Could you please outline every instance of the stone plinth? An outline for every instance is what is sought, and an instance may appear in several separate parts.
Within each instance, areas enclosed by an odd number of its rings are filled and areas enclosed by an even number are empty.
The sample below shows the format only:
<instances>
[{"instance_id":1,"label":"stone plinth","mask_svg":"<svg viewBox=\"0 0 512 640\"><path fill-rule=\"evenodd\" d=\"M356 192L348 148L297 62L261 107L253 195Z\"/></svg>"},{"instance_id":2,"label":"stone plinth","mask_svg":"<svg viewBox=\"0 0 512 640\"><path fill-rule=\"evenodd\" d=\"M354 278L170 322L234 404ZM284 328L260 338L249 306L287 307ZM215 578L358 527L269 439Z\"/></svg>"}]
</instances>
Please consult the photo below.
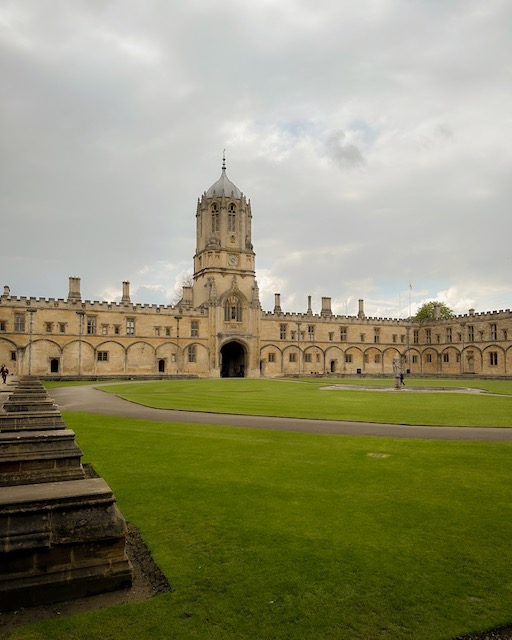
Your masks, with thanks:
<instances>
[{"instance_id":1,"label":"stone plinth","mask_svg":"<svg viewBox=\"0 0 512 640\"><path fill-rule=\"evenodd\" d=\"M81 460L82 452L76 443L74 431L68 429L40 431L34 430L20 432L10 432L0 433L0 486L7 486L45 482L82 479L84 475Z\"/></svg>"},{"instance_id":2,"label":"stone plinth","mask_svg":"<svg viewBox=\"0 0 512 640\"><path fill-rule=\"evenodd\" d=\"M5 610L85 596L131 585L132 577L131 567L125 552L126 524L117 507L111 490L102 478L71 481L0 488L0 609Z\"/></svg>"},{"instance_id":3,"label":"stone plinth","mask_svg":"<svg viewBox=\"0 0 512 640\"><path fill-rule=\"evenodd\" d=\"M0 413L0 432L10 431L66 429L66 426L62 419L60 412L56 406L52 411L33 411L7 414L5 413Z\"/></svg>"},{"instance_id":4,"label":"stone plinth","mask_svg":"<svg viewBox=\"0 0 512 640\"><path fill-rule=\"evenodd\" d=\"M82 452L75 441L75 432L66 428L58 408L37 380L23 380L21 387L6 400L0 412L0 611L55 602L113 590L131 585L132 571L125 552L126 524L116 505L113 493L102 478L86 479L81 463Z\"/></svg>"}]
</instances>

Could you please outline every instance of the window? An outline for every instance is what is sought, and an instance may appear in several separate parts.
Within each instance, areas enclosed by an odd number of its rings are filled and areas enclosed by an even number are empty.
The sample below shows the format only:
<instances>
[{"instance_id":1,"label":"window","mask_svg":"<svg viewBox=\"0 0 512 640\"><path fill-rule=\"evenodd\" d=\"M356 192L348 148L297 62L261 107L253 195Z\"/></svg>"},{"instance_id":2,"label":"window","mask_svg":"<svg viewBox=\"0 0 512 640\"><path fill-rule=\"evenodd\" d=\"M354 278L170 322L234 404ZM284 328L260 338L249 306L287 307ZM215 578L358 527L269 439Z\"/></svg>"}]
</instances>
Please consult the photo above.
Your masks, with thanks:
<instances>
[{"instance_id":1,"label":"window","mask_svg":"<svg viewBox=\"0 0 512 640\"><path fill-rule=\"evenodd\" d=\"M308 337L309 341L314 341L314 329L315 329L314 325L308 325Z\"/></svg>"},{"instance_id":2,"label":"window","mask_svg":"<svg viewBox=\"0 0 512 640\"><path fill-rule=\"evenodd\" d=\"M156 337L159 337L160 335L160 328L159 326L155 326L154 329L154 333Z\"/></svg>"},{"instance_id":3,"label":"window","mask_svg":"<svg viewBox=\"0 0 512 640\"><path fill-rule=\"evenodd\" d=\"M490 339L493 340L497 340L497 326L495 323L491 323L493 324L490 324Z\"/></svg>"},{"instance_id":4,"label":"window","mask_svg":"<svg viewBox=\"0 0 512 640\"><path fill-rule=\"evenodd\" d=\"M426 329L426 344L431 344L432 340L432 333L431 329Z\"/></svg>"},{"instance_id":5,"label":"window","mask_svg":"<svg viewBox=\"0 0 512 640\"><path fill-rule=\"evenodd\" d=\"M333 332L329 332L328 336L329 340L329 341L333 341L334 339L334 334Z\"/></svg>"},{"instance_id":6,"label":"window","mask_svg":"<svg viewBox=\"0 0 512 640\"><path fill-rule=\"evenodd\" d=\"M340 341L342 342L346 342L347 340L347 328L345 327L340 327Z\"/></svg>"},{"instance_id":7,"label":"window","mask_svg":"<svg viewBox=\"0 0 512 640\"><path fill-rule=\"evenodd\" d=\"M199 335L199 322L197 321L191 321L191 337L198 337Z\"/></svg>"},{"instance_id":8,"label":"window","mask_svg":"<svg viewBox=\"0 0 512 640\"><path fill-rule=\"evenodd\" d=\"M401 343L405 343L406 335L404 334L403 333L400 337L400 339Z\"/></svg>"},{"instance_id":9,"label":"window","mask_svg":"<svg viewBox=\"0 0 512 640\"><path fill-rule=\"evenodd\" d=\"M171 334L171 329L168 325L166 328L165 326L165 334L166 336L170 336Z\"/></svg>"},{"instance_id":10,"label":"window","mask_svg":"<svg viewBox=\"0 0 512 640\"><path fill-rule=\"evenodd\" d=\"M25 315L23 314L15 314L14 329L15 332L24 332L25 330Z\"/></svg>"},{"instance_id":11,"label":"window","mask_svg":"<svg viewBox=\"0 0 512 640\"><path fill-rule=\"evenodd\" d=\"M53 323L49 322L46 322L45 325L45 329L47 333L52 333L53 331Z\"/></svg>"},{"instance_id":12,"label":"window","mask_svg":"<svg viewBox=\"0 0 512 640\"><path fill-rule=\"evenodd\" d=\"M415 329L414 331L413 329L413 342L414 344L418 344L419 342L419 330Z\"/></svg>"},{"instance_id":13,"label":"window","mask_svg":"<svg viewBox=\"0 0 512 640\"><path fill-rule=\"evenodd\" d=\"M293 342L296 338L297 332L294 330L291 331L291 336L290 338Z\"/></svg>"},{"instance_id":14,"label":"window","mask_svg":"<svg viewBox=\"0 0 512 640\"><path fill-rule=\"evenodd\" d=\"M11 351L10 357L11 361L15 361L14 362L17 360L16 351Z\"/></svg>"},{"instance_id":15,"label":"window","mask_svg":"<svg viewBox=\"0 0 512 640\"><path fill-rule=\"evenodd\" d=\"M381 355L379 354L375 354L374 359L374 363L380 363L381 361Z\"/></svg>"},{"instance_id":16,"label":"window","mask_svg":"<svg viewBox=\"0 0 512 640\"><path fill-rule=\"evenodd\" d=\"M87 333L88 335L92 335L96 334L96 317L92 316L88 316L87 319Z\"/></svg>"},{"instance_id":17,"label":"window","mask_svg":"<svg viewBox=\"0 0 512 640\"><path fill-rule=\"evenodd\" d=\"M120 325L114 325L114 334L119 336L121 328Z\"/></svg>"},{"instance_id":18,"label":"window","mask_svg":"<svg viewBox=\"0 0 512 640\"><path fill-rule=\"evenodd\" d=\"M5 332L6 330L7 323L4 321L0 321L0 332Z\"/></svg>"},{"instance_id":19,"label":"window","mask_svg":"<svg viewBox=\"0 0 512 640\"><path fill-rule=\"evenodd\" d=\"M280 339L284 340L285 338L286 340L287 329L287 325L285 324L280 324Z\"/></svg>"},{"instance_id":20,"label":"window","mask_svg":"<svg viewBox=\"0 0 512 640\"><path fill-rule=\"evenodd\" d=\"M374 343L379 343L380 341L380 330L377 328L375 328L374 331Z\"/></svg>"},{"instance_id":21,"label":"window","mask_svg":"<svg viewBox=\"0 0 512 640\"><path fill-rule=\"evenodd\" d=\"M501 330L503 331L503 339L506 340L507 340L508 336L508 331L505 329Z\"/></svg>"},{"instance_id":22,"label":"window","mask_svg":"<svg viewBox=\"0 0 512 640\"><path fill-rule=\"evenodd\" d=\"M273 352L268 354L268 362L270 362L274 363L275 361L275 352L274 354Z\"/></svg>"},{"instance_id":23,"label":"window","mask_svg":"<svg viewBox=\"0 0 512 640\"><path fill-rule=\"evenodd\" d=\"M468 325L468 340L469 342L473 342L474 340L474 326L472 325Z\"/></svg>"},{"instance_id":24,"label":"window","mask_svg":"<svg viewBox=\"0 0 512 640\"><path fill-rule=\"evenodd\" d=\"M397 334L393 334L392 337L392 342L395 343L397 342Z\"/></svg>"},{"instance_id":25,"label":"window","mask_svg":"<svg viewBox=\"0 0 512 640\"><path fill-rule=\"evenodd\" d=\"M59 332L61 333L65 333L66 331L66 323L59 323Z\"/></svg>"},{"instance_id":26,"label":"window","mask_svg":"<svg viewBox=\"0 0 512 640\"><path fill-rule=\"evenodd\" d=\"M451 341L452 343L452 329L453 328L450 327L446 328L446 342L450 343Z\"/></svg>"},{"instance_id":27,"label":"window","mask_svg":"<svg viewBox=\"0 0 512 640\"><path fill-rule=\"evenodd\" d=\"M443 362L445 363L449 363L449 353L444 353L443 356Z\"/></svg>"},{"instance_id":28,"label":"window","mask_svg":"<svg viewBox=\"0 0 512 640\"><path fill-rule=\"evenodd\" d=\"M102 335L107 335L108 333L108 325L104 324L102 324L101 327L101 331Z\"/></svg>"},{"instance_id":29,"label":"window","mask_svg":"<svg viewBox=\"0 0 512 640\"><path fill-rule=\"evenodd\" d=\"M428 353L427 355L426 353L426 361L427 363L431 363L432 361L432 354Z\"/></svg>"},{"instance_id":30,"label":"window","mask_svg":"<svg viewBox=\"0 0 512 640\"><path fill-rule=\"evenodd\" d=\"M231 232L235 232L236 230L236 208L234 204L230 204L228 210L228 231Z\"/></svg>"},{"instance_id":31,"label":"window","mask_svg":"<svg viewBox=\"0 0 512 640\"><path fill-rule=\"evenodd\" d=\"M345 357L345 362L347 363L351 363L352 361L352 354L346 354Z\"/></svg>"},{"instance_id":32,"label":"window","mask_svg":"<svg viewBox=\"0 0 512 640\"><path fill-rule=\"evenodd\" d=\"M418 356L417 355L413 355L412 358L412 363L417 364L418 360Z\"/></svg>"},{"instance_id":33,"label":"window","mask_svg":"<svg viewBox=\"0 0 512 640\"><path fill-rule=\"evenodd\" d=\"M296 357L296 353L290 353L289 356L289 362L293 363L297 361Z\"/></svg>"},{"instance_id":34,"label":"window","mask_svg":"<svg viewBox=\"0 0 512 640\"><path fill-rule=\"evenodd\" d=\"M305 354L304 357L304 361L307 363L311 363L311 354Z\"/></svg>"},{"instance_id":35,"label":"window","mask_svg":"<svg viewBox=\"0 0 512 640\"><path fill-rule=\"evenodd\" d=\"M187 347L188 362L191 363L195 363L196 361L196 347L195 345L191 345Z\"/></svg>"},{"instance_id":36,"label":"window","mask_svg":"<svg viewBox=\"0 0 512 640\"><path fill-rule=\"evenodd\" d=\"M498 364L498 353L494 351L489 353L489 362L490 366L497 366Z\"/></svg>"},{"instance_id":37,"label":"window","mask_svg":"<svg viewBox=\"0 0 512 640\"><path fill-rule=\"evenodd\" d=\"M107 362L108 360L108 352L106 351L98 351L97 354L97 361L100 362Z\"/></svg>"},{"instance_id":38,"label":"window","mask_svg":"<svg viewBox=\"0 0 512 640\"><path fill-rule=\"evenodd\" d=\"M362 333L360 335L360 340L361 342L365 342L365 335L366 334Z\"/></svg>"},{"instance_id":39,"label":"window","mask_svg":"<svg viewBox=\"0 0 512 640\"><path fill-rule=\"evenodd\" d=\"M220 216L218 204L214 203L212 206L212 233L216 233L220 231Z\"/></svg>"},{"instance_id":40,"label":"window","mask_svg":"<svg viewBox=\"0 0 512 640\"><path fill-rule=\"evenodd\" d=\"M126 321L126 335L134 335L135 333L135 320L132 318L127 318Z\"/></svg>"},{"instance_id":41,"label":"window","mask_svg":"<svg viewBox=\"0 0 512 640\"><path fill-rule=\"evenodd\" d=\"M225 302L225 312L224 317L225 321L230 322L242 322L242 306L237 296L232 296Z\"/></svg>"}]
</instances>

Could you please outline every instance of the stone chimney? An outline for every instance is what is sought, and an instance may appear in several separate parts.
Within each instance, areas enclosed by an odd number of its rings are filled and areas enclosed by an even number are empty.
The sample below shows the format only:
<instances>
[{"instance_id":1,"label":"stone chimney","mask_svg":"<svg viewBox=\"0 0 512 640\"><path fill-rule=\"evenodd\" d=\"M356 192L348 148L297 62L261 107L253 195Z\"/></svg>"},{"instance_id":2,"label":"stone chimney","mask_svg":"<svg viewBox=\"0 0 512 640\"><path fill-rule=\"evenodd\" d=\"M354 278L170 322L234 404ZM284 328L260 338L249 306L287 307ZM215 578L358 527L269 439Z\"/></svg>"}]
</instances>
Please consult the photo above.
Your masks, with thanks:
<instances>
[{"instance_id":1,"label":"stone chimney","mask_svg":"<svg viewBox=\"0 0 512 640\"><path fill-rule=\"evenodd\" d=\"M275 303L273 312L276 313L282 313L282 311L280 303L280 295L279 293L275 293Z\"/></svg>"},{"instance_id":2,"label":"stone chimney","mask_svg":"<svg viewBox=\"0 0 512 640\"><path fill-rule=\"evenodd\" d=\"M367 317L365 316L364 307L364 299L359 299L358 304L359 302L358 318L360 318L361 319Z\"/></svg>"},{"instance_id":3,"label":"stone chimney","mask_svg":"<svg viewBox=\"0 0 512 640\"><path fill-rule=\"evenodd\" d=\"M322 297L322 303L321 316L332 316L331 302L331 298L329 297Z\"/></svg>"},{"instance_id":4,"label":"stone chimney","mask_svg":"<svg viewBox=\"0 0 512 640\"><path fill-rule=\"evenodd\" d=\"M312 315L311 299L311 295L308 295L308 304L307 313L308 315Z\"/></svg>"},{"instance_id":5,"label":"stone chimney","mask_svg":"<svg viewBox=\"0 0 512 640\"><path fill-rule=\"evenodd\" d=\"M130 283L127 281L123 281L122 285L123 289L122 297L121 300L121 304L123 304L127 305L131 304L130 295Z\"/></svg>"},{"instance_id":6,"label":"stone chimney","mask_svg":"<svg viewBox=\"0 0 512 640\"><path fill-rule=\"evenodd\" d=\"M78 277L69 277L69 285L68 302L81 302L81 296L80 287L81 279Z\"/></svg>"},{"instance_id":7,"label":"stone chimney","mask_svg":"<svg viewBox=\"0 0 512 640\"><path fill-rule=\"evenodd\" d=\"M434 305L434 320L439 320L441 317L441 308L440 304L436 303Z\"/></svg>"},{"instance_id":8,"label":"stone chimney","mask_svg":"<svg viewBox=\"0 0 512 640\"><path fill-rule=\"evenodd\" d=\"M473 308L469 309L469 314L470 316L474 316L475 314L475 310L476 309Z\"/></svg>"},{"instance_id":9,"label":"stone chimney","mask_svg":"<svg viewBox=\"0 0 512 640\"><path fill-rule=\"evenodd\" d=\"M3 291L3 297L9 297L10 295L10 287L6 285L5 284Z\"/></svg>"}]
</instances>

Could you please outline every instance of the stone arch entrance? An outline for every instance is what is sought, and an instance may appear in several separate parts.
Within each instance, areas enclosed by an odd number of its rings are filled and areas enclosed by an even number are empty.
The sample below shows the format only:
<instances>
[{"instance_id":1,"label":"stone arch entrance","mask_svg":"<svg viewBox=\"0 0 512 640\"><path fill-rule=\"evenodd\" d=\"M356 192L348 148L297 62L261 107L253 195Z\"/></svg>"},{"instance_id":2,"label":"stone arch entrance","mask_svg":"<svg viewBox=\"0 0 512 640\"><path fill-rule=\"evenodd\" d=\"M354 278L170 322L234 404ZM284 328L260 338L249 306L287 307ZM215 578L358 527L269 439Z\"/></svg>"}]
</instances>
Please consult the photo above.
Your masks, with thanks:
<instances>
[{"instance_id":1,"label":"stone arch entrance","mask_svg":"<svg viewBox=\"0 0 512 640\"><path fill-rule=\"evenodd\" d=\"M50 372L53 373L58 373L59 371L59 367L60 363L58 358L52 358L50 361Z\"/></svg>"},{"instance_id":2,"label":"stone arch entrance","mask_svg":"<svg viewBox=\"0 0 512 640\"><path fill-rule=\"evenodd\" d=\"M220 354L221 377L245 377L246 369L246 351L244 346L240 342L232 341L221 347Z\"/></svg>"}]
</instances>

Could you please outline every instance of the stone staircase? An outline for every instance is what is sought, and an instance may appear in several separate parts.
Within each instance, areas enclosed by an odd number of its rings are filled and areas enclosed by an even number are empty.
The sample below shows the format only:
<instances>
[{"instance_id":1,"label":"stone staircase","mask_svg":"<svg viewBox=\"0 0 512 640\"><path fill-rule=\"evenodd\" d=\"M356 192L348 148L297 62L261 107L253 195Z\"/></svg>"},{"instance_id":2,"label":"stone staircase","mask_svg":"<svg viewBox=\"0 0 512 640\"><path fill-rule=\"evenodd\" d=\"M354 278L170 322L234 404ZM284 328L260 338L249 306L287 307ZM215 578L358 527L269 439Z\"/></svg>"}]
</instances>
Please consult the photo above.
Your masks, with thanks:
<instances>
[{"instance_id":1,"label":"stone staircase","mask_svg":"<svg viewBox=\"0 0 512 640\"><path fill-rule=\"evenodd\" d=\"M75 440L75 433L66 427L59 410L38 379L25 376L19 380L0 410L0 611L77 598L131 586L132 569L126 554L126 523L117 506L112 492L103 478L86 478L81 462L82 453Z\"/></svg>"}]
</instances>

